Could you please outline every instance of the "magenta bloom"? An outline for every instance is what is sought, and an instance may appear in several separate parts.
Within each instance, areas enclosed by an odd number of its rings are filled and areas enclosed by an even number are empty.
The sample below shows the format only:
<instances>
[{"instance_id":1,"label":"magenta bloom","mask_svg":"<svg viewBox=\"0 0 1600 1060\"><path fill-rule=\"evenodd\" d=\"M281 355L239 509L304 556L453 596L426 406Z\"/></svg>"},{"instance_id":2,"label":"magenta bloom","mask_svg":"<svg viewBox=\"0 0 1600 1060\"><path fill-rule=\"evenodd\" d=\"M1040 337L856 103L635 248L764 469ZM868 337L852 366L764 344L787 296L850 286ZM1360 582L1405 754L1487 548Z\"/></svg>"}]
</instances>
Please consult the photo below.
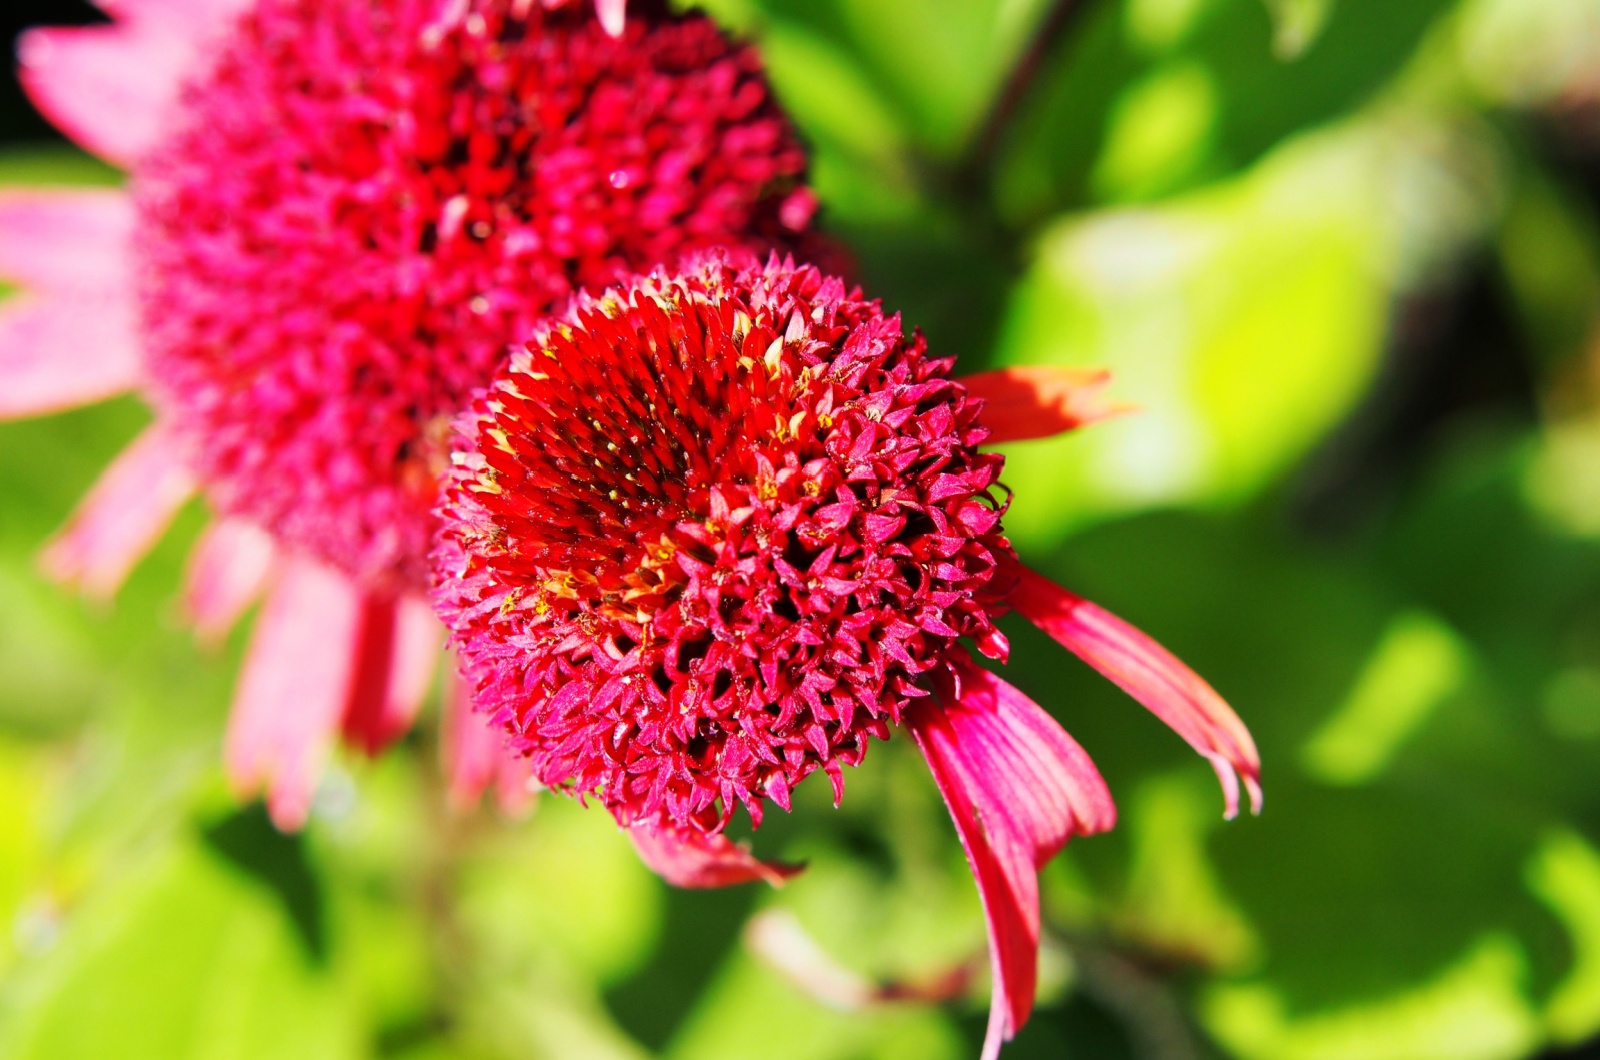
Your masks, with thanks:
<instances>
[{"instance_id":1,"label":"magenta bloom","mask_svg":"<svg viewBox=\"0 0 1600 1060\"><path fill-rule=\"evenodd\" d=\"M221 634L263 590L269 595L242 677L228 739L228 771L242 792L266 786L275 818L286 827L300 822L334 738L374 752L408 727L429 683L442 636L420 593L450 418L492 375L509 343L585 285L601 285L696 247L725 244L766 248L802 244L815 200L802 184L805 154L770 94L752 51L729 43L704 16L672 17L659 2L581 4L560 0L127 0L110 27L34 30L22 41L22 78L41 108L90 150L129 168L131 191L29 191L0 194L0 273L28 288L0 312L0 416L38 415L135 389L151 397L158 420L110 470L45 558L55 575L107 596L197 490L222 512L197 549L187 597L197 627ZM462 796L507 779L494 738L453 697L446 741Z\"/></svg>"},{"instance_id":2,"label":"magenta bloom","mask_svg":"<svg viewBox=\"0 0 1600 1060\"><path fill-rule=\"evenodd\" d=\"M676 884L707 886L782 875L721 835L738 805L759 825L766 798L788 810L793 786L820 769L842 797L842 771L900 724L916 739L948 804L980 886L988 916L996 986L986 1056L1025 1021L1032 1007L1039 928L1036 870L1072 836L1110 828L1114 804L1089 758L1044 710L973 660L968 648L1003 663L1009 648L994 619L1014 608L1151 708L1215 764L1234 814L1241 780L1258 803L1258 757L1246 728L1205 682L1135 629L1023 567L1001 531L1003 458L980 444L1059 433L1095 416L1102 377L1052 370L991 373L960 380L893 316L814 268L714 254L635 279L597 299L580 294L563 321L539 330L464 418L445 495L433 595L476 690L476 702L526 755L538 780L602 802L630 832L648 862Z\"/></svg>"}]
</instances>

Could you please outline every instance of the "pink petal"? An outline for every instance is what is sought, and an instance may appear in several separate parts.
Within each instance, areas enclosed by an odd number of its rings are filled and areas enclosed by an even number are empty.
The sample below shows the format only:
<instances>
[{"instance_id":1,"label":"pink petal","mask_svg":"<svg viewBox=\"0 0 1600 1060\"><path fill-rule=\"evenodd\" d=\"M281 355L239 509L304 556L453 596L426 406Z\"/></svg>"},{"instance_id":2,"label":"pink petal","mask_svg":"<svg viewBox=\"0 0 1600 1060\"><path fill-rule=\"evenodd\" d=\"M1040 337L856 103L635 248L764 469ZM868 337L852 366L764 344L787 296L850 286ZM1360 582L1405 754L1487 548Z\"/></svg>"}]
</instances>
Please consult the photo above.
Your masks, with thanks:
<instances>
[{"instance_id":1,"label":"pink petal","mask_svg":"<svg viewBox=\"0 0 1600 1060\"><path fill-rule=\"evenodd\" d=\"M64 528L42 551L39 562L47 575L64 584L75 585L92 598L107 599L113 596L135 564L153 547L182 506L196 491L195 483L168 431L159 423L143 432L111 465L81 503Z\"/></svg>"},{"instance_id":2,"label":"pink petal","mask_svg":"<svg viewBox=\"0 0 1600 1060\"><path fill-rule=\"evenodd\" d=\"M905 714L907 727L923 753L951 813L976 878L985 909L994 979L990 1021L983 1056L990 1060L1028 1019L1035 998L1040 923L1037 871L1073 836L1108 830L1115 823L1115 810L1107 787L1087 755L1044 710L1013 687L958 654L950 659L954 677L941 681L940 696L914 701Z\"/></svg>"},{"instance_id":3,"label":"pink petal","mask_svg":"<svg viewBox=\"0 0 1600 1060\"><path fill-rule=\"evenodd\" d=\"M596 13L602 26L611 37L620 37L625 29L626 7L627 0L595 0Z\"/></svg>"},{"instance_id":4,"label":"pink petal","mask_svg":"<svg viewBox=\"0 0 1600 1060\"><path fill-rule=\"evenodd\" d=\"M83 147L126 168L158 143L183 83L201 69L217 37L249 0L123 0L99 5L115 18L113 24L87 27L46 27L27 31L18 40L19 79L41 112Z\"/></svg>"},{"instance_id":5,"label":"pink petal","mask_svg":"<svg viewBox=\"0 0 1600 1060\"><path fill-rule=\"evenodd\" d=\"M128 246L133 221L131 203L120 190L0 191L0 276L32 289L0 304L0 419L48 413L104 399L134 388L140 380L140 358L135 309L128 277Z\"/></svg>"},{"instance_id":6,"label":"pink petal","mask_svg":"<svg viewBox=\"0 0 1600 1060\"><path fill-rule=\"evenodd\" d=\"M26 31L18 40L19 80L40 112L81 146L115 164L127 168L159 142L164 117L176 94L181 76L192 58L183 37L155 20L136 19L102 26L38 28Z\"/></svg>"},{"instance_id":7,"label":"pink petal","mask_svg":"<svg viewBox=\"0 0 1600 1060\"><path fill-rule=\"evenodd\" d=\"M625 29L625 21L627 0L594 0L596 15L603 29L612 37L620 37ZM540 0L544 9L556 9L566 6L571 0ZM531 0L518 0L518 6L531 2ZM583 0L576 0L581 4Z\"/></svg>"},{"instance_id":8,"label":"pink petal","mask_svg":"<svg viewBox=\"0 0 1600 1060\"><path fill-rule=\"evenodd\" d=\"M490 788L496 789L502 810L513 814L526 807L532 796L533 788L531 770L527 759L510 750L503 735L487 716L472 710L471 687L452 668L446 682L441 727L441 757L448 785L451 805L460 812L475 805Z\"/></svg>"},{"instance_id":9,"label":"pink petal","mask_svg":"<svg viewBox=\"0 0 1600 1060\"><path fill-rule=\"evenodd\" d=\"M128 286L128 251L134 224L134 209L129 194L119 189L8 189L0 192L0 277L51 291L108 291Z\"/></svg>"},{"instance_id":10,"label":"pink petal","mask_svg":"<svg viewBox=\"0 0 1600 1060\"><path fill-rule=\"evenodd\" d=\"M225 762L230 781L242 798L265 788L269 811L280 829L295 830L306 821L322 768L348 705L362 625L364 599L356 586L339 573L298 557L285 562L260 617L244 663L226 737Z\"/></svg>"},{"instance_id":11,"label":"pink petal","mask_svg":"<svg viewBox=\"0 0 1600 1060\"><path fill-rule=\"evenodd\" d=\"M356 668L349 702L341 725L346 743L374 756L409 729L429 688L441 645L442 629L426 604L420 598L369 597L363 605L361 627L356 650Z\"/></svg>"},{"instance_id":12,"label":"pink petal","mask_svg":"<svg viewBox=\"0 0 1600 1060\"><path fill-rule=\"evenodd\" d=\"M1008 602L1022 615L1144 705L1211 762L1224 789L1227 817L1237 816L1241 776L1249 794L1253 812L1261 812L1260 759L1249 731L1227 703L1201 678L1151 638L1105 610L1065 590L1035 572L1024 568Z\"/></svg>"},{"instance_id":13,"label":"pink petal","mask_svg":"<svg viewBox=\"0 0 1600 1060\"><path fill-rule=\"evenodd\" d=\"M120 300L21 296L8 299L0 309L0 420L48 414L107 399L135 388L140 380L140 362L131 307Z\"/></svg>"},{"instance_id":14,"label":"pink petal","mask_svg":"<svg viewBox=\"0 0 1600 1060\"><path fill-rule=\"evenodd\" d=\"M191 554L186 579L183 607L185 615L202 641L215 642L226 636L243 613L264 592L273 567L275 549L270 535L247 521L229 518L214 522L207 527Z\"/></svg>"},{"instance_id":15,"label":"pink petal","mask_svg":"<svg viewBox=\"0 0 1600 1060\"><path fill-rule=\"evenodd\" d=\"M411 727L431 687L438 668L444 641L444 629L426 600L418 596L405 596L400 602L396 617L395 650L390 676L387 716L397 735Z\"/></svg>"},{"instance_id":16,"label":"pink petal","mask_svg":"<svg viewBox=\"0 0 1600 1060\"><path fill-rule=\"evenodd\" d=\"M1039 366L1008 368L964 377L961 381L971 395L985 400L981 423L991 431L986 444L1050 437L1130 410L1129 404L1107 402L1104 393L1112 378L1107 370Z\"/></svg>"},{"instance_id":17,"label":"pink petal","mask_svg":"<svg viewBox=\"0 0 1600 1060\"><path fill-rule=\"evenodd\" d=\"M790 877L802 870L803 866L764 862L753 856L745 846L738 844L721 834L707 835L697 830L668 823L637 822L626 830L645 864L670 884L684 888L715 888L761 880L779 888Z\"/></svg>"},{"instance_id":18,"label":"pink petal","mask_svg":"<svg viewBox=\"0 0 1600 1060\"><path fill-rule=\"evenodd\" d=\"M189 27L189 33L203 43L205 34L212 32L248 6L251 0L96 0L96 4L112 16L180 23Z\"/></svg>"}]
</instances>

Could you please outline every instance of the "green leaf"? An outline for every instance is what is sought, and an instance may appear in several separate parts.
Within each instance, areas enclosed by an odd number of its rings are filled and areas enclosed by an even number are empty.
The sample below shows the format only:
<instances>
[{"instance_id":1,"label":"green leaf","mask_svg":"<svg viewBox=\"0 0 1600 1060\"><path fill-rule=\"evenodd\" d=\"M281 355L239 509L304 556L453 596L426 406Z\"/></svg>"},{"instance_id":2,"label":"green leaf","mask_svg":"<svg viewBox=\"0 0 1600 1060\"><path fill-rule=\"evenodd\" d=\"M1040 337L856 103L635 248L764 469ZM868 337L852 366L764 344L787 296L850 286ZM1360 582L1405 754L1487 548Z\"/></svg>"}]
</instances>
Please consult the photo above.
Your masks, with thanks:
<instances>
[{"instance_id":1,"label":"green leaf","mask_svg":"<svg viewBox=\"0 0 1600 1060\"><path fill-rule=\"evenodd\" d=\"M1064 220L1044 235L1036 262L1014 297L999 349L1002 363L1099 365L1114 371L1114 396L1139 406L1137 413L1063 439L1017 446L1008 452L1007 476L1018 497L1007 526L1024 544L1056 539L1072 524L1107 513L1163 503L1237 503L1268 484L1346 414L1368 386L1378 361L1398 271L1400 236L1389 206L1387 174L1407 150L1379 121L1290 143L1245 176L1153 210L1105 213Z\"/></svg>"},{"instance_id":2,"label":"green leaf","mask_svg":"<svg viewBox=\"0 0 1600 1060\"><path fill-rule=\"evenodd\" d=\"M1209 0L1178 5L1174 0L1126 0L1092 6L1069 44L1064 60L1051 65L1018 123L998 166L998 208L1016 229L1026 229L1059 211L1094 199L1096 193L1159 195L1249 166L1290 138L1353 112L1408 66L1424 39L1450 6L1448 0L1340 0L1313 33L1322 0L1278 0L1272 6L1293 15L1274 24L1261 0ZM1167 171L1143 174L1137 185L1108 181L1105 175L1132 134L1123 127L1151 91L1151 79L1171 64L1196 71L1189 82L1204 85L1208 103L1202 137L1193 116L1181 151L1167 147ZM1171 102L1143 116L1158 126L1172 123ZM1288 44L1302 49L1295 61L1286 63L1279 51Z\"/></svg>"},{"instance_id":3,"label":"green leaf","mask_svg":"<svg viewBox=\"0 0 1600 1060\"><path fill-rule=\"evenodd\" d=\"M1538 1024L1521 996L1522 960L1515 944L1503 937L1490 935L1435 979L1417 988L1325 1014L1297 1018L1285 1012L1280 1000L1264 987L1222 987L1209 994L1204 1009L1207 1025L1232 1052L1245 1060L1512 1060L1529 1054L1540 1040Z\"/></svg>"},{"instance_id":4,"label":"green leaf","mask_svg":"<svg viewBox=\"0 0 1600 1060\"><path fill-rule=\"evenodd\" d=\"M19 970L4 992L4 1022L0 1051L17 1058L136 1056L230 1060L292 1056L332 1060L363 1055L355 1016L340 985L316 960L290 917L268 889L190 840L135 862L67 915L58 941Z\"/></svg>"}]
</instances>

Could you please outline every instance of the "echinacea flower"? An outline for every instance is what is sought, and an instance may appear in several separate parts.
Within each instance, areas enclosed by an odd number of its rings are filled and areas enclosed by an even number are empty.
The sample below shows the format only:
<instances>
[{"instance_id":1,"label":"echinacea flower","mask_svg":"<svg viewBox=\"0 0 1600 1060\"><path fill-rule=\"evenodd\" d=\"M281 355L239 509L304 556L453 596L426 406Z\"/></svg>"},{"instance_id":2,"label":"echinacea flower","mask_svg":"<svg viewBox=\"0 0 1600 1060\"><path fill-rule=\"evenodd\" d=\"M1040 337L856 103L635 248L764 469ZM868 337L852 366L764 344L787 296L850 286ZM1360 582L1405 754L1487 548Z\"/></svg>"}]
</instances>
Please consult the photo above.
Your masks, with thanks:
<instances>
[{"instance_id":1,"label":"echinacea flower","mask_svg":"<svg viewBox=\"0 0 1600 1060\"><path fill-rule=\"evenodd\" d=\"M806 158L750 50L731 43L703 15L671 16L662 2L636 0L627 18L614 0L299 0L125 0L105 27L32 30L21 43L21 77L41 109L86 147L129 170L131 190L12 190L0 195L0 274L26 287L0 314L0 416L39 415L134 389L152 400L157 422L118 459L44 557L48 570L96 595L110 595L191 495L202 492L222 515L198 544L186 594L194 623L209 635L223 634L263 590L268 594L241 678L227 741L228 772L241 792L265 787L275 820L291 828L304 818L323 762L336 737L373 753L408 728L428 686L443 636L420 594L448 423L472 391L488 381L509 344L584 285L602 285L693 248L725 244L766 248L803 243L815 200L802 184ZM446 743L462 797L508 778L460 702L449 696Z\"/></svg>"},{"instance_id":2,"label":"echinacea flower","mask_svg":"<svg viewBox=\"0 0 1600 1060\"><path fill-rule=\"evenodd\" d=\"M842 771L899 724L917 741L954 819L985 903L995 983L986 1058L1025 1022L1033 1003L1040 922L1036 871L1072 837L1112 827L1114 804L1092 761L1045 711L971 655L1004 663L1010 648L994 621L1009 609L1019 612L1155 712L1216 766L1233 816L1243 784L1259 806L1259 759L1245 726L1206 683L1139 631L1024 567L1001 531L1003 458L980 445L1065 431L1102 413L1102 376L1058 369L1015 370L951 379L951 360L930 358L921 335L813 266L716 253L630 280L599 298L579 294L563 319L540 329L462 419L444 498L433 594L483 710L527 757L538 781L602 803L630 833L647 860L672 882L699 887L782 875L722 833L738 805L759 825L767 798L787 811L794 785L821 769L842 798Z\"/></svg>"}]
</instances>

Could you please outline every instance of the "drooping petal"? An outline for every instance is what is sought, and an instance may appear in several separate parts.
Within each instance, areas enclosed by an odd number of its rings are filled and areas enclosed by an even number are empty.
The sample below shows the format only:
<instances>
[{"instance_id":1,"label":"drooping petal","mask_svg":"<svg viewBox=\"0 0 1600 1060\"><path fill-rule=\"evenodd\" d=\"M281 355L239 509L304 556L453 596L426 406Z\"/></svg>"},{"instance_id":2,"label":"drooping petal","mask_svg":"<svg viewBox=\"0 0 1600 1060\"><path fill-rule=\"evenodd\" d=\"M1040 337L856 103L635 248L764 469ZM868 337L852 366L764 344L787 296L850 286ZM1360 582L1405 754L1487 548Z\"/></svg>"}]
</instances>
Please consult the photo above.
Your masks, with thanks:
<instances>
[{"instance_id":1,"label":"drooping petal","mask_svg":"<svg viewBox=\"0 0 1600 1060\"><path fill-rule=\"evenodd\" d=\"M337 572L305 559L286 559L261 614L244 663L226 737L225 764L231 784L243 797L265 789L270 815L279 827L290 831L304 824L320 775L349 702L362 626L364 600L359 588Z\"/></svg>"},{"instance_id":2,"label":"drooping petal","mask_svg":"<svg viewBox=\"0 0 1600 1060\"><path fill-rule=\"evenodd\" d=\"M978 884L985 910L994 980L991 1014L983 1057L991 1060L1029 1017L1034 1000L1040 927L1037 871L1072 837L1107 830L1115 823L1115 808L1102 778L1082 748L1041 708L1016 689L958 654L950 659L955 679L942 679L939 696L916 700L905 713L906 725L924 755L950 811Z\"/></svg>"},{"instance_id":3,"label":"drooping petal","mask_svg":"<svg viewBox=\"0 0 1600 1060\"><path fill-rule=\"evenodd\" d=\"M213 522L206 528L191 554L186 577L183 601L184 615L203 642L214 642L227 635L242 614L265 590L274 565L275 548L269 534L244 519L227 518Z\"/></svg>"},{"instance_id":4,"label":"drooping petal","mask_svg":"<svg viewBox=\"0 0 1600 1060\"><path fill-rule=\"evenodd\" d=\"M697 830L668 823L638 822L626 830L645 864L670 884L685 888L716 888L761 880L779 888L804 867L761 861L744 846L721 834L707 835Z\"/></svg>"},{"instance_id":5,"label":"drooping petal","mask_svg":"<svg viewBox=\"0 0 1600 1060\"><path fill-rule=\"evenodd\" d=\"M511 750L502 734L492 725L489 717L472 710L471 686L450 665L446 681L441 720L441 759L447 781L451 805L460 812L474 806L493 787L503 812L514 813L524 809L533 796L534 787L529 762Z\"/></svg>"},{"instance_id":6,"label":"drooping petal","mask_svg":"<svg viewBox=\"0 0 1600 1060\"><path fill-rule=\"evenodd\" d=\"M1227 817L1232 818L1238 813L1240 779L1247 790L1254 813L1261 811L1260 762L1252 737L1242 721L1212 687L1154 640L1114 615L1064 589L1025 567L1008 601L1022 615L1144 705L1211 762L1225 791Z\"/></svg>"},{"instance_id":7,"label":"drooping petal","mask_svg":"<svg viewBox=\"0 0 1600 1060\"><path fill-rule=\"evenodd\" d=\"M390 729L396 737L410 728L427 695L439 666L444 640L444 630L425 598L409 594L401 599L396 615L395 648L389 679L389 692L386 713Z\"/></svg>"},{"instance_id":8,"label":"drooping petal","mask_svg":"<svg viewBox=\"0 0 1600 1060\"><path fill-rule=\"evenodd\" d=\"M1107 370L1065 367L1033 366L1002 369L964 377L961 381L971 395L985 400L981 423L992 432L986 444L1050 437L1128 411L1132 406L1107 400L1105 392L1112 378Z\"/></svg>"},{"instance_id":9,"label":"drooping petal","mask_svg":"<svg viewBox=\"0 0 1600 1060\"><path fill-rule=\"evenodd\" d=\"M204 60L206 44L243 5L244 0L126 0L100 4L115 20L111 25L34 28L18 38L19 79L38 109L78 144L111 162L127 168L159 141L171 106L184 82Z\"/></svg>"},{"instance_id":10,"label":"drooping petal","mask_svg":"<svg viewBox=\"0 0 1600 1060\"><path fill-rule=\"evenodd\" d=\"M363 603L361 625L356 648L356 667L350 699L341 725L346 743L374 757L409 728L427 693L441 645L443 631L425 603L417 597L370 597Z\"/></svg>"},{"instance_id":11,"label":"drooping petal","mask_svg":"<svg viewBox=\"0 0 1600 1060\"><path fill-rule=\"evenodd\" d=\"M159 423L146 430L111 465L81 503L61 532L44 547L39 562L47 575L64 584L77 586L90 598L107 599L113 596L133 567L157 541L185 502L195 493L196 484L168 430Z\"/></svg>"},{"instance_id":12,"label":"drooping petal","mask_svg":"<svg viewBox=\"0 0 1600 1060\"><path fill-rule=\"evenodd\" d=\"M127 259L133 212L127 196L119 191L97 189L66 191L15 191L0 193L0 276L27 288L0 305L0 419L43 414L97 401L134 388L140 379L140 356Z\"/></svg>"}]
</instances>

